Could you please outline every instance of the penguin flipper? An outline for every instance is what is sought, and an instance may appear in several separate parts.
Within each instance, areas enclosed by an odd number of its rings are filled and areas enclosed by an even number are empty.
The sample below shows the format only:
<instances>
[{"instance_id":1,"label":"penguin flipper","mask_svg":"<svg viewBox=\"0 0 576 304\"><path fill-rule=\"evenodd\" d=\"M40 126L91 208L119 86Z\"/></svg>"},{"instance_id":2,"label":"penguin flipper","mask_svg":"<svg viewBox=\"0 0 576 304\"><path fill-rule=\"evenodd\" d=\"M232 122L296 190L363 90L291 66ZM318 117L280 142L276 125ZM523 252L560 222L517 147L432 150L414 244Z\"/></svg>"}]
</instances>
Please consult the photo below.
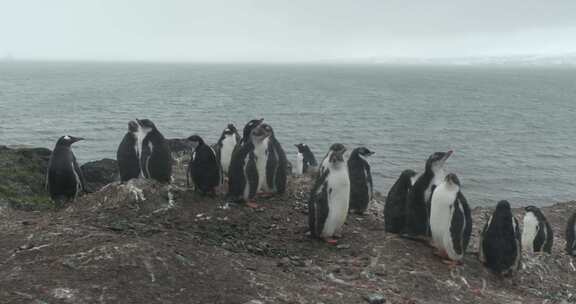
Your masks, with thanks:
<instances>
[{"instance_id":1,"label":"penguin flipper","mask_svg":"<svg viewBox=\"0 0 576 304\"><path fill-rule=\"evenodd\" d=\"M327 169L322 175L318 177L314 186L311 192L309 201L308 205L309 209L309 226L311 234L314 238L319 238L321 235L323 227L328 215L328 196L327 192L326 179L328 175L329 171Z\"/></svg>"},{"instance_id":2,"label":"penguin flipper","mask_svg":"<svg viewBox=\"0 0 576 304\"><path fill-rule=\"evenodd\" d=\"M279 194L283 194L286 189L288 160L285 152L278 141L274 137L275 149L277 154L278 162L278 167L276 171L275 186L276 189Z\"/></svg>"},{"instance_id":3,"label":"penguin flipper","mask_svg":"<svg viewBox=\"0 0 576 304\"><path fill-rule=\"evenodd\" d=\"M470 228L471 230L471 225L469 225L470 219L466 214L466 206L465 198L459 191L453 206L454 209L451 221L450 228L450 234L451 234L454 251L457 255L462 255L465 253L470 237L470 231L466 232Z\"/></svg>"},{"instance_id":4,"label":"penguin flipper","mask_svg":"<svg viewBox=\"0 0 576 304\"><path fill-rule=\"evenodd\" d=\"M87 190L85 178L83 172L79 166L76 159L74 155L72 155L73 161L73 168L76 173L77 174L80 181L80 187L81 191L85 193L89 193L88 188Z\"/></svg>"},{"instance_id":5,"label":"penguin flipper","mask_svg":"<svg viewBox=\"0 0 576 304\"><path fill-rule=\"evenodd\" d=\"M255 197L258 190L259 179L264 177L259 177L257 168L256 161L253 154L251 153L249 157L248 161L246 165L246 176L249 189L248 199L254 198Z\"/></svg>"}]
</instances>

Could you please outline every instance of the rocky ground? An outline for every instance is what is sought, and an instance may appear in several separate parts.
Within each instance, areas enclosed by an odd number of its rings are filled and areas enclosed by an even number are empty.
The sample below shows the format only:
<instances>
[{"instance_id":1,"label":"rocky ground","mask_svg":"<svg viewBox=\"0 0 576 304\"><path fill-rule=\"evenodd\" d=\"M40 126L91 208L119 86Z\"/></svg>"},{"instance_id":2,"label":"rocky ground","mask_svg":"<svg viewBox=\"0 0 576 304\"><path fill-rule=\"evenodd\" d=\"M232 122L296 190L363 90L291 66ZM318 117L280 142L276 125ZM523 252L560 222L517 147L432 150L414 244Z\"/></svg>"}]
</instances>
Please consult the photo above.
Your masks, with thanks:
<instances>
[{"instance_id":1,"label":"rocky ground","mask_svg":"<svg viewBox=\"0 0 576 304\"><path fill-rule=\"evenodd\" d=\"M574 260L564 254L564 227L567 217L576 210L576 202L557 204L543 209L555 231L555 245L552 255L525 256L522 270L514 278L502 279L488 272L477 260L477 234L492 210L474 208L474 236L463 265L450 268L432 254L432 249L425 244L403 239L383 231L382 202L375 201L367 216L350 216L338 246L332 246L310 239L307 235L306 197L311 179L307 177L290 180L290 192L281 197L258 200L260 208L254 209L226 203L219 197L213 198L201 197L183 186L182 168L178 166L175 184L168 186L144 180L136 180L124 185L113 183L94 193L86 195L63 210L55 211L28 211L0 206L0 303L291 303L414 303L576 303L576 266ZM0 185L4 185L4 177L0 172Z\"/></svg>"}]
</instances>

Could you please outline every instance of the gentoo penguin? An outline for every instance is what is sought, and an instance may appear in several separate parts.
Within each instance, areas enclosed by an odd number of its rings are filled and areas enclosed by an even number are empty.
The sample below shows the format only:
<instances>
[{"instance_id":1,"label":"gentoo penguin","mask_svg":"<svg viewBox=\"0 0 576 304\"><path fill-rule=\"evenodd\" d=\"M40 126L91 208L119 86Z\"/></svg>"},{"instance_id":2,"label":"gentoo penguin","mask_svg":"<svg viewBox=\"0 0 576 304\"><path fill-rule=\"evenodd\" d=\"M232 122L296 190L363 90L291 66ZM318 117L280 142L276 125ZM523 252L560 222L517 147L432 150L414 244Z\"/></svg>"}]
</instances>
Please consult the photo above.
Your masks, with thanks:
<instances>
[{"instance_id":1,"label":"gentoo penguin","mask_svg":"<svg viewBox=\"0 0 576 304\"><path fill-rule=\"evenodd\" d=\"M142 169L143 176L147 178L151 178L161 182L171 182L172 166L171 154L169 148L169 147L164 137L155 126L153 122L147 119L136 120L140 127L138 138L141 140L140 165Z\"/></svg>"},{"instance_id":2,"label":"gentoo penguin","mask_svg":"<svg viewBox=\"0 0 576 304\"><path fill-rule=\"evenodd\" d=\"M267 155L266 151L269 143L272 132L271 128L266 124L260 123L253 128L247 138L236 150L233 154L230 165L228 182L229 188L227 197L235 201L243 201L249 203L249 206L254 206L252 201L258 190L262 188L266 181Z\"/></svg>"},{"instance_id":3,"label":"gentoo penguin","mask_svg":"<svg viewBox=\"0 0 576 304\"><path fill-rule=\"evenodd\" d=\"M128 124L128 130L121 142L117 150L117 158L120 176L122 182L125 182L131 179L139 177L141 172L139 156L140 149L138 146L138 139L139 125L134 121L130 121Z\"/></svg>"},{"instance_id":4,"label":"gentoo penguin","mask_svg":"<svg viewBox=\"0 0 576 304\"><path fill-rule=\"evenodd\" d=\"M389 191L386 198L384 210L385 228L385 232L396 233L401 233L404 227L406 214L406 200L408 193L415 181L416 173L415 171L408 169L403 171Z\"/></svg>"},{"instance_id":5,"label":"gentoo penguin","mask_svg":"<svg viewBox=\"0 0 576 304\"><path fill-rule=\"evenodd\" d=\"M485 225L480 235L479 258L482 263L488 268L498 274L505 275L510 275L519 268L522 254L521 249L521 236L517 219L512 214L510 204L504 200L499 202L493 214Z\"/></svg>"},{"instance_id":6,"label":"gentoo penguin","mask_svg":"<svg viewBox=\"0 0 576 304\"><path fill-rule=\"evenodd\" d=\"M267 160L266 165L266 172L265 174L266 182L261 189L264 193L273 194L283 194L286 189L288 165L288 161L285 152L276 137L273 129L271 126L264 123L266 130L271 133L269 139L268 147L265 152Z\"/></svg>"},{"instance_id":7,"label":"gentoo penguin","mask_svg":"<svg viewBox=\"0 0 576 304\"><path fill-rule=\"evenodd\" d=\"M444 171L444 167L446 160L450 157L453 152L449 151L447 152L438 152L434 153L427 159L424 173L418 177L408 194L406 204L406 213L405 226L403 231L405 237L415 237L426 236L428 231L428 226L429 202L433 189L443 180L446 175Z\"/></svg>"},{"instance_id":8,"label":"gentoo penguin","mask_svg":"<svg viewBox=\"0 0 576 304\"><path fill-rule=\"evenodd\" d=\"M343 156L345 149L334 150L329 157L328 164L322 175L318 176L310 195L310 199L308 203L309 211L309 226L312 237L324 239L330 243L335 243L332 237L339 232L346 220L349 207L350 187L348 168Z\"/></svg>"},{"instance_id":9,"label":"gentoo penguin","mask_svg":"<svg viewBox=\"0 0 576 304\"><path fill-rule=\"evenodd\" d=\"M531 253L538 252L542 252L551 253L551 249L553 244L553 233L552 228L539 208L532 206L525 207L526 212L523 219L522 234L522 249L527 252Z\"/></svg>"},{"instance_id":10,"label":"gentoo penguin","mask_svg":"<svg viewBox=\"0 0 576 304\"><path fill-rule=\"evenodd\" d=\"M301 143L295 145L298 151L296 158L296 175L301 175L310 172L310 170L317 166L317 162L315 157L308 145Z\"/></svg>"},{"instance_id":11,"label":"gentoo penguin","mask_svg":"<svg viewBox=\"0 0 576 304\"><path fill-rule=\"evenodd\" d=\"M82 172L71 149L71 144L84 139L67 135L59 138L51 155L47 174L46 187L52 199L57 201L75 199L85 188L85 180Z\"/></svg>"},{"instance_id":12,"label":"gentoo penguin","mask_svg":"<svg viewBox=\"0 0 576 304\"><path fill-rule=\"evenodd\" d=\"M187 175L187 183L190 184L190 180L192 180L196 190L203 194L215 194L215 188L221 185L222 171L215 152L210 146L206 145L201 137L197 135L189 136L187 141L190 141L194 149L188 168Z\"/></svg>"},{"instance_id":13,"label":"gentoo penguin","mask_svg":"<svg viewBox=\"0 0 576 304\"><path fill-rule=\"evenodd\" d=\"M320 165L319 172L320 177L324 172L328 166L329 164L330 155L335 151L346 151L346 147L343 144L339 143L335 143L330 146L329 150L325 156L324 157Z\"/></svg>"},{"instance_id":14,"label":"gentoo penguin","mask_svg":"<svg viewBox=\"0 0 576 304\"><path fill-rule=\"evenodd\" d=\"M446 176L443 182L438 185L434 191L431 198L430 227L433 243L437 249L440 256L455 261L460 261L463 257L470 240L472 228L472 221L470 208L464 196L461 191L459 179L456 175L451 173Z\"/></svg>"},{"instance_id":15,"label":"gentoo penguin","mask_svg":"<svg viewBox=\"0 0 576 304\"><path fill-rule=\"evenodd\" d=\"M363 214L366 210L373 197L373 184L370 166L365 158L372 155L375 153L364 147L360 147L353 150L348 161L348 167L350 178L350 209L359 214Z\"/></svg>"},{"instance_id":16,"label":"gentoo penguin","mask_svg":"<svg viewBox=\"0 0 576 304\"><path fill-rule=\"evenodd\" d=\"M571 215L571 216L568 221L566 231L566 248L567 254L572 256L576 256L576 212Z\"/></svg>"},{"instance_id":17,"label":"gentoo penguin","mask_svg":"<svg viewBox=\"0 0 576 304\"><path fill-rule=\"evenodd\" d=\"M234 150L239 143L241 139L236 128L233 124L229 124L223 131L217 143L215 148L218 159L223 172L226 175L228 175L231 157Z\"/></svg>"}]
</instances>

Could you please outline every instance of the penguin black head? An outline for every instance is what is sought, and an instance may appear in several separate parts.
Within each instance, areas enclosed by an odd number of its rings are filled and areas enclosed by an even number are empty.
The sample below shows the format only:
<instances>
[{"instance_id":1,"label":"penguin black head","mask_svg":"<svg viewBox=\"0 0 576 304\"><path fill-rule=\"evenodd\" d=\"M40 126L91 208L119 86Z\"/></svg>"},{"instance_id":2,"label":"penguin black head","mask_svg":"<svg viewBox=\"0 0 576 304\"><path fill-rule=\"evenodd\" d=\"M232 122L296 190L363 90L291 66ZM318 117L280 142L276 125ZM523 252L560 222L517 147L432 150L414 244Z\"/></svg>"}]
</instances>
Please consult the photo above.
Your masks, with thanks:
<instances>
[{"instance_id":1,"label":"penguin black head","mask_svg":"<svg viewBox=\"0 0 576 304\"><path fill-rule=\"evenodd\" d=\"M530 212L534 214L535 215L537 219L541 220L545 218L541 211L538 207L534 206L526 206L525 209L526 213Z\"/></svg>"},{"instance_id":2,"label":"penguin black head","mask_svg":"<svg viewBox=\"0 0 576 304\"><path fill-rule=\"evenodd\" d=\"M236 127L232 124L228 124L226 129L224 130L224 134L229 135L231 135L237 132L237 131Z\"/></svg>"},{"instance_id":3,"label":"penguin black head","mask_svg":"<svg viewBox=\"0 0 576 304\"><path fill-rule=\"evenodd\" d=\"M205 144L204 143L203 139L198 135L193 135L187 138L187 140L191 142L191 146L192 145L194 149L201 145Z\"/></svg>"},{"instance_id":4,"label":"penguin black head","mask_svg":"<svg viewBox=\"0 0 576 304\"><path fill-rule=\"evenodd\" d=\"M460 182L456 174L452 173L448 173L450 174L446 175L445 180L448 183L454 185L461 186Z\"/></svg>"},{"instance_id":5,"label":"penguin black head","mask_svg":"<svg viewBox=\"0 0 576 304\"><path fill-rule=\"evenodd\" d=\"M272 135L273 133L272 129L270 125L263 123L261 123L252 129L251 133L251 137L253 140L260 141Z\"/></svg>"},{"instance_id":6,"label":"penguin black head","mask_svg":"<svg viewBox=\"0 0 576 304\"><path fill-rule=\"evenodd\" d=\"M156 130L156 128L154 124L151 120L147 119L141 119L143 120L136 119L137 122L140 127L146 131Z\"/></svg>"},{"instance_id":7,"label":"penguin black head","mask_svg":"<svg viewBox=\"0 0 576 304\"><path fill-rule=\"evenodd\" d=\"M139 126L137 122L135 121L129 121L128 126L128 130L129 132L134 133L138 131Z\"/></svg>"},{"instance_id":8,"label":"penguin black head","mask_svg":"<svg viewBox=\"0 0 576 304\"><path fill-rule=\"evenodd\" d=\"M345 161L343 156L345 152L345 149L342 149L333 151L330 156L329 161L331 163L336 163Z\"/></svg>"},{"instance_id":9,"label":"penguin black head","mask_svg":"<svg viewBox=\"0 0 576 304\"><path fill-rule=\"evenodd\" d=\"M343 150L341 151L346 151L346 147L343 144L339 143L335 143L331 145L329 149L331 151L338 151Z\"/></svg>"},{"instance_id":10,"label":"penguin black head","mask_svg":"<svg viewBox=\"0 0 576 304\"><path fill-rule=\"evenodd\" d=\"M511 207L508 201L504 200L503 200L497 203L496 210L494 211L494 215L497 216L503 217L506 216L512 216Z\"/></svg>"},{"instance_id":11,"label":"penguin black head","mask_svg":"<svg viewBox=\"0 0 576 304\"><path fill-rule=\"evenodd\" d=\"M263 117L262 119L255 119L248 122L245 126L243 132L243 139L246 140L250 136L253 129L259 125L264 121Z\"/></svg>"},{"instance_id":12,"label":"penguin black head","mask_svg":"<svg viewBox=\"0 0 576 304\"><path fill-rule=\"evenodd\" d=\"M429 156L429 157L426 163L426 170L436 171L442 168L444 165L447 159L453 154L453 150L450 150L446 152L436 152Z\"/></svg>"},{"instance_id":13,"label":"penguin black head","mask_svg":"<svg viewBox=\"0 0 576 304\"><path fill-rule=\"evenodd\" d=\"M360 147L355 149L359 155L360 155L365 157L370 156L374 154L374 152L365 147Z\"/></svg>"},{"instance_id":14,"label":"penguin black head","mask_svg":"<svg viewBox=\"0 0 576 304\"><path fill-rule=\"evenodd\" d=\"M74 143L79 141L84 140L84 138L69 136L70 135L66 135L59 138L56 144L57 147L69 147Z\"/></svg>"},{"instance_id":15,"label":"penguin black head","mask_svg":"<svg viewBox=\"0 0 576 304\"><path fill-rule=\"evenodd\" d=\"M307 145L306 145L302 143L298 143L300 144L296 144L295 147L297 147L299 153L304 153L306 150Z\"/></svg>"}]
</instances>

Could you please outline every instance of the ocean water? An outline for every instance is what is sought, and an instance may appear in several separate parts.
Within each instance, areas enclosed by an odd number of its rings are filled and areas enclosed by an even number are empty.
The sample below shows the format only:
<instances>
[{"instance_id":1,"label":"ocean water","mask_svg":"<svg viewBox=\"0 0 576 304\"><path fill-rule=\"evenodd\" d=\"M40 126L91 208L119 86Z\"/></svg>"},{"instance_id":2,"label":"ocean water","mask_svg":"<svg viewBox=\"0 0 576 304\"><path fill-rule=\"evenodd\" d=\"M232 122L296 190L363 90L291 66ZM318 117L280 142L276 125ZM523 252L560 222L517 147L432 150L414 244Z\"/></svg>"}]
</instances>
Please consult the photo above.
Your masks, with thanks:
<instances>
[{"instance_id":1,"label":"ocean water","mask_svg":"<svg viewBox=\"0 0 576 304\"><path fill-rule=\"evenodd\" d=\"M301 142L309 144L318 159L322 158L331 143L342 142L351 148L363 145L376 152L371 161L376 190L385 194L403 169L423 170L425 160L432 152L454 149L455 153L447 164L448 171L458 174L463 185L463 191L472 206L492 205L502 198L517 206L530 204L544 205L576 198L576 69L562 68L369 66L339 65L250 65L87 63L2 63L0 67L0 144L44 146L52 149L57 137L66 134L85 137L86 141L76 144L74 151L80 162L115 157L115 151L126 130L128 119L151 118L166 137L184 137L196 133L214 143L227 123L234 122L240 129L249 119L262 117L273 126L291 161L295 159L295 144Z\"/></svg>"}]
</instances>

